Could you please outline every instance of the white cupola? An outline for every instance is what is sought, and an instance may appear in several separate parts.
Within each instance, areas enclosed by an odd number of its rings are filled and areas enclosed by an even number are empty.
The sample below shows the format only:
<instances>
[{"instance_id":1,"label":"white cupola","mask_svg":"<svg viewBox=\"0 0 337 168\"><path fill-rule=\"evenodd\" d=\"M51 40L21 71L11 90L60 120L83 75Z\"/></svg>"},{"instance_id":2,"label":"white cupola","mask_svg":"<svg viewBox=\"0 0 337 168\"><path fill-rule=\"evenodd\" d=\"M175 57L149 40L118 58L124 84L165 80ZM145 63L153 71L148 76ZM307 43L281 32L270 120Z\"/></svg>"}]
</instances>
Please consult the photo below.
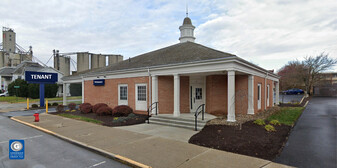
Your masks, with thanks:
<instances>
[{"instance_id":1,"label":"white cupola","mask_svg":"<svg viewBox=\"0 0 337 168\"><path fill-rule=\"evenodd\" d=\"M192 24L191 19L187 16L184 18L183 25L179 27L181 33L180 34L180 39L179 37L180 43L186 42L188 41L193 42L195 41L194 32L195 27Z\"/></svg>"}]
</instances>

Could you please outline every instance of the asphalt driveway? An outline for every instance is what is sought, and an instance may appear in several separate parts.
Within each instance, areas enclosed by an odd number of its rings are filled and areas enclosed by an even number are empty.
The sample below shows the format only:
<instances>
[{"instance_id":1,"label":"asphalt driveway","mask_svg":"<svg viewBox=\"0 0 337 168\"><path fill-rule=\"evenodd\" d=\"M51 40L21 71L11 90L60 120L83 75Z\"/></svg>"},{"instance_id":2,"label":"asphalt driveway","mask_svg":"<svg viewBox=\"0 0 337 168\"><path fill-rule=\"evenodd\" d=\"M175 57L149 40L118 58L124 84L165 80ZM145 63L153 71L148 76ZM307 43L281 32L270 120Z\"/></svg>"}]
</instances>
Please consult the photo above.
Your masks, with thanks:
<instances>
[{"instance_id":1,"label":"asphalt driveway","mask_svg":"<svg viewBox=\"0 0 337 168\"><path fill-rule=\"evenodd\" d=\"M327 97L313 97L310 101L307 107L302 114L290 135L289 139L280 156L275 159L274 162L280 163L292 166L309 168L311 167L315 168L319 167L330 168L337 168L337 163L336 159L337 143L336 137L337 131L337 98Z\"/></svg>"}]
</instances>

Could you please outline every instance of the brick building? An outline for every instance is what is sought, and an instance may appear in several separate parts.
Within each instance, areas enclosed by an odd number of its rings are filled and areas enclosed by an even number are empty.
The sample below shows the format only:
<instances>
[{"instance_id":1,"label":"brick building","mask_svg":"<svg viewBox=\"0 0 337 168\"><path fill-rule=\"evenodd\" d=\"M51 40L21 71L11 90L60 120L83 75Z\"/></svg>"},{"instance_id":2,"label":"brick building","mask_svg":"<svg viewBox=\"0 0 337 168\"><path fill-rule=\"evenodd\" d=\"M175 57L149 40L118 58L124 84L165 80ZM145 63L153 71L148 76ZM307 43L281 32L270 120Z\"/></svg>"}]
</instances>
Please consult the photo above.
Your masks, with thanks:
<instances>
[{"instance_id":1,"label":"brick building","mask_svg":"<svg viewBox=\"0 0 337 168\"><path fill-rule=\"evenodd\" d=\"M82 88L83 102L88 102L92 104L101 103L106 103L112 108L118 105L128 105L137 111L146 111L153 102L158 102L158 114L172 114L172 116L178 117L183 113L193 113L200 105L205 104L206 112L227 115L227 121L235 121L235 114L254 114L273 106L278 103L279 83L279 77L275 74L234 55L203 46L194 42L195 38L193 34L194 28L190 19L187 16L179 28L181 32L180 43L147 53L139 55L107 67L94 70L84 73L77 74L63 78L65 85L71 83L82 83ZM93 84L96 79L105 80L104 86L97 86ZM273 99L274 91L276 95L275 100Z\"/></svg>"}]
</instances>

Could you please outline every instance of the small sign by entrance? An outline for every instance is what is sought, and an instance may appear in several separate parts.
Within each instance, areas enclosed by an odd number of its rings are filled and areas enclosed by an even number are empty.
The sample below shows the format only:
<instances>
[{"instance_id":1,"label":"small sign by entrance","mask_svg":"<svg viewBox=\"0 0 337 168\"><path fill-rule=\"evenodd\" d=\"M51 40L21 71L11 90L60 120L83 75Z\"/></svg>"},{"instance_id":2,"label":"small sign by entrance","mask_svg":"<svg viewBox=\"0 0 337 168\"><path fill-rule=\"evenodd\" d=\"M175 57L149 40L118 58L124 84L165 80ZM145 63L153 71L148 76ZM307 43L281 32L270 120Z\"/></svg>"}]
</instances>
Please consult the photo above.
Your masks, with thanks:
<instances>
[{"instance_id":1,"label":"small sign by entrance","mask_svg":"<svg viewBox=\"0 0 337 168\"><path fill-rule=\"evenodd\" d=\"M16 89L21 87L19 86L14 86L15 89L16 87Z\"/></svg>"},{"instance_id":2,"label":"small sign by entrance","mask_svg":"<svg viewBox=\"0 0 337 168\"><path fill-rule=\"evenodd\" d=\"M40 85L40 90L39 94L40 100L40 107L44 107L45 106L44 101L45 89L44 85L47 84L53 84L57 82L58 80L58 74L56 73L39 72L29 71L25 71L25 80L29 83L36 83Z\"/></svg>"},{"instance_id":3,"label":"small sign by entrance","mask_svg":"<svg viewBox=\"0 0 337 168\"><path fill-rule=\"evenodd\" d=\"M93 85L96 86L104 86L105 84L105 79L96 79L98 80L93 80Z\"/></svg>"}]
</instances>

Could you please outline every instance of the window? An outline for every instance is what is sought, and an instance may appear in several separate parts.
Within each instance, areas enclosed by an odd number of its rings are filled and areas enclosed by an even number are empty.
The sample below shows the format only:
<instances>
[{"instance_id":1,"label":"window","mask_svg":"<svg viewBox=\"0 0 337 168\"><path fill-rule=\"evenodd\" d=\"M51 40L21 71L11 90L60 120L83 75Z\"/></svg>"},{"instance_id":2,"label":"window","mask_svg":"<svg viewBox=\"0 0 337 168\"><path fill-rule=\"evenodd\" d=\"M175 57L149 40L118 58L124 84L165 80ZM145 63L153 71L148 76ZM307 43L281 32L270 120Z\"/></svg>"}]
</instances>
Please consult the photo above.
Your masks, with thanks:
<instances>
[{"instance_id":1,"label":"window","mask_svg":"<svg viewBox=\"0 0 337 168\"><path fill-rule=\"evenodd\" d=\"M260 96L262 96L260 94L261 90L260 92L261 88L261 85L259 83L258 87L258 91L257 92L258 96L258 100L260 100Z\"/></svg>"},{"instance_id":2,"label":"window","mask_svg":"<svg viewBox=\"0 0 337 168\"><path fill-rule=\"evenodd\" d=\"M128 94L127 86L120 86L120 100L127 100Z\"/></svg>"},{"instance_id":3,"label":"window","mask_svg":"<svg viewBox=\"0 0 337 168\"><path fill-rule=\"evenodd\" d=\"M196 95L195 96L196 99L198 100L202 99L202 88L194 88L196 89L195 92Z\"/></svg>"},{"instance_id":4,"label":"window","mask_svg":"<svg viewBox=\"0 0 337 168\"><path fill-rule=\"evenodd\" d=\"M138 101L146 101L146 86L137 86L137 88L138 94L137 92L138 96Z\"/></svg>"}]
</instances>

